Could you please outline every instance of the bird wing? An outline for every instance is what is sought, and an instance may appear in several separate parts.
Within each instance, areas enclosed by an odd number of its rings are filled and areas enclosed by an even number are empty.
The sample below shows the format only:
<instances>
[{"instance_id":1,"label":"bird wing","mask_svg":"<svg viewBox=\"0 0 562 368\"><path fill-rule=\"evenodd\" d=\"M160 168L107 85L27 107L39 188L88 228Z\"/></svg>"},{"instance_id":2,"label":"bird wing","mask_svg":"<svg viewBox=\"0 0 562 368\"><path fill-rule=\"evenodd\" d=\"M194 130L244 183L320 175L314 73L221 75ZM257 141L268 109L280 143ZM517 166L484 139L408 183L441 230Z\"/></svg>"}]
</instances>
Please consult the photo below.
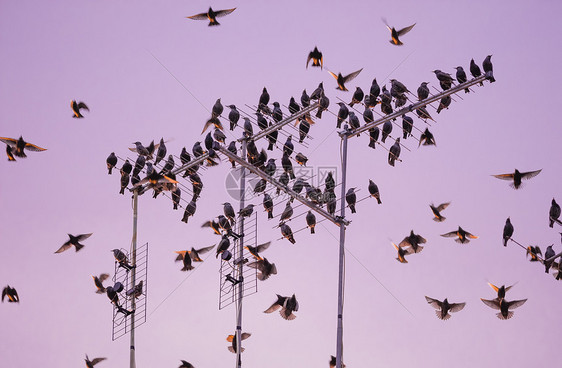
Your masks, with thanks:
<instances>
[{"instance_id":1,"label":"bird wing","mask_svg":"<svg viewBox=\"0 0 562 368\"><path fill-rule=\"evenodd\" d=\"M527 300L528 299L524 299L522 300L516 300L508 302L508 308L510 309L514 309L523 305Z\"/></svg>"},{"instance_id":2,"label":"bird wing","mask_svg":"<svg viewBox=\"0 0 562 368\"><path fill-rule=\"evenodd\" d=\"M109 274L105 273L103 273L99 276L99 280L102 282L109 278Z\"/></svg>"},{"instance_id":3,"label":"bird wing","mask_svg":"<svg viewBox=\"0 0 562 368\"><path fill-rule=\"evenodd\" d=\"M479 237L468 232L465 232L465 236L472 239L476 239Z\"/></svg>"},{"instance_id":4,"label":"bird wing","mask_svg":"<svg viewBox=\"0 0 562 368\"><path fill-rule=\"evenodd\" d=\"M337 81L338 77L338 76L332 72L330 71L328 71Z\"/></svg>"},{"instance_id":5,"label":"bird wing","mask_svg":"<svg viewBox=\"0 0 562 368\"><path fill-rule=\"evenodd\" d=\"M270 247L271 241L268 241L268 242L261 244L256 247L258 252L259 254L259 252L263 252L264 250L268 249L269 245Z\"/></svg>"},{"instance_id":6,"label":"bird wing","mask_svg":"<svg viewBox=\"0 0 562 368\"><path fill-rule=\"evenodd\" d=\"M99 357L101 358L96 358L91 361L92 365L94 365L102 361L108 359L105 357Z\"/></svg>"},{"instance_id":7,"label":"bird wing","mask_svg":"<svg viewBox=\"0 0 562 368\"><path fill-rule=\"evenodd\" d=\"M72 246L70 242L71 241L67 241L56 251L55 252L55 253L59 253L63 252L67 250Z\"/></svg>"},{"instance_id":8,"label":"bird wing","mask_svg":"<svg viewBox=\"0 0 562 368\"><path fill-rule=\"evenodd\" d=\"M397 31L397 35L400 36L401 36L409 32L416 24L417 23L415 23L410 26L409 26Z\"/></svg>"},{"instance_id":9,"label":"bird wing","mask_svg":"<svg viewBox=\"0 0 562 368\"><path fill-rule=\"evenodd\" d=\"M491 308L498 310L500 310L500 305L498 301L496 300L489 300L481 298L482 302Z\"/></svg>"},{"instance_id":10,"label":"bird wing","mask_svg":"<svg viewBox=\"0 0 562 368\"><path fill-rule=\"evenodd\" d=\"M508 181L513 180L514 174L512 173L510 174L505 174L491 175L494 176L494 177L502 180L506 180Z\"/></svg>"},{"instance_id":11,"label":"bird wing","mask_svg":"<svg viewBox=\"0 0 562 368\"><path fill-rule=\"evenodd\" d=\"M84 102L80 102L77 106L78 106L78 109L84 109L88 111L90 111L88 107Z\"/></svg>"},{"instance_id":12,"label":"bird wing","mask_svg":"<svg viewBox=\"0 0 562 368\"><path fill-rule=\"evenodd\" d=\"M429 304L436 309L441 309L442 305L442 302L438 300L425 296L426 299Z\"/></svg>"},{"instance_id":13,"label":"bird wing","mask_svg":"<svg viewBox=\"0 0 562 368\"><path fill-rule=\"evenodd\" d=\"M276 302L269 307L269 308L264 311L264 313L271 313L281 308L281 305Z\"/></svg>"},{"instance_id":14,"label":"bird wing","mask_svg":"<svg viewBox=\"0 0 562 368\"><path fill-rule=\"evenodd\" d=\"M207 13L201 13L191 16L187 16L186 18L197 20L207 20L208 18Z\"/></svg>"},{"instance_id":15,"label":"bird wing","mask_svg":"<svg viewBox=\"0 0 562 368\"><path fill-rule=\"evenodd\" d=\"M447 208L450 204L452 202L448 202L440 204L437 208L438 211L442 211Z\"/></svg>"},{"instance_id":16,"label":"bird wing","mask_svg":"<svg viewBox=\"0 0 562 368\"><path fill-rule=\"evenodd\" d=\"M409 242L409 237L405 237L398 245L400 247L407 247L411 245L410 240Z\"/></svg>"},{"instance_id":17,"label":"bird wing","mask_svg":"<svg viewBox=\"0 0 562 368\"><path fill-rule=\"evenodd\" d=\"M92 233L88 233L90 234L79 234L77 237L78 241L82 241L88 238L92 235L94 234Z\"/></svg>"},{"instance_id":18,"label":"bird wing","mask_svg":"<svg viewBox=\"0 0 562 368\"><path fill-rule=\"evenodd\" d=\"M451 302L449 311L452 312L458 312L462 310L465 307L466 303L464 302L462 303L452 303Z\"/></svg>"},{"instance_id":19,"label":"bird wing","mask_svg":"<svg viewBox=\"0 0 562 368\"><path fill-rule=\"evenodd\" d=\"M237 8L233 8L229 9L226 9L215 11L215 16L218 17L223 17L233 12Z\"/></svg>"},{"instance_id":20,"label":"bird wing","mask_svg":"<svg viewBox=\"0 0 562 368\"><path fill-rule=\"evenodd\" d=\"M453 231L443 234L440 235L443 237L456 237L458 236L457 231Z\"/></svg>"},{"instance_id":21,"label":"bird wing","mask_svg":"<svg viewBox=\"0 0 562 368\"><path fill-rule=\"evenodd\" d=\"M527 172L521 173L521 177L528 180L538 175L542 170L543 169L539 169L539 170Z\"/></svg>"},{"instance_id":22,"label":"bird wing","mask_svg":"<svg viewBox=\"0 0 562 368\"><path fill-rule=\"evenodd\" d=\"M381 17L381 19L386 26L389 30L390 31L392 31L392 27L390 27L386 19L387 18Z\"/></svg>"},{"instance_id":23,"label":"bird wing","mask_svg":"<svg viewBox=\"0 0 562 368\"><path fill-rule=\"evenodd\" d=\"M213 246L204 247L197 250L197 253L202 254L206 253L213 249L215 246L216 245L211 245Z\"/></svg>"},{"instance_id":24,"label":"bird wing","mask_svg":"<svg viewBox=\"0 0 562 368\"><path fill-rule=\"evenodd\" d=\"M47 150L43 148L36 145L30 143L26 143L24 148L30 151L39 152Z\"/></svg>"},{"instance_id":25,"label":"bird wing","mask_svg":"<svg viewBox=\"0 0 562 368\"><path fill-rule=\"evenodd\" d=\"M248 267L260 270L260 272L263 268L263 261L259 260L257 261L251 262L246 265Z\"/></svg>"},{"instance_id":26,"label":"bird wing","mask_svg":"<svg viewBox=\"0 0 562 368\"><path fill-rule=\"evenodd\" d=\"M1 141L6 144L12 147L16 147L17 140L12 138L2 137L0 137L0 141Z\"/></svg>"},{"instance_id":27,"label":"bird wing","mask_svg":"<svg viewBox=\"0 0 562 368\"><path fill-rule=\"evenodd\" d=\"M8 287L5 287L2 292L2 297L1 299L3 303L5 297L6 296L8 291Z\"/></svg>"},{"instance_id":28,"label":"bird wing","mask_svg":"<svg viewBox=\"0 0 562 368\"><path fill-rule=\"evenodd\" d=\"M491 283L488 282L488 285L493 288L496 293L498 292L499 288ZM508 290L506 287L506 291Z\"/></svg>"},{"instance_id":29,"label":"bird wing","mask_svg":"<svg viewBox=\"0 0 562 368\"><path fill-rule=\"evenodd\" d=\"M361 69L349 74L343 78L344 82L345 83L350 81L354 79L361 72L363 68L361 68Z\"/></svg>"}]
</instances>

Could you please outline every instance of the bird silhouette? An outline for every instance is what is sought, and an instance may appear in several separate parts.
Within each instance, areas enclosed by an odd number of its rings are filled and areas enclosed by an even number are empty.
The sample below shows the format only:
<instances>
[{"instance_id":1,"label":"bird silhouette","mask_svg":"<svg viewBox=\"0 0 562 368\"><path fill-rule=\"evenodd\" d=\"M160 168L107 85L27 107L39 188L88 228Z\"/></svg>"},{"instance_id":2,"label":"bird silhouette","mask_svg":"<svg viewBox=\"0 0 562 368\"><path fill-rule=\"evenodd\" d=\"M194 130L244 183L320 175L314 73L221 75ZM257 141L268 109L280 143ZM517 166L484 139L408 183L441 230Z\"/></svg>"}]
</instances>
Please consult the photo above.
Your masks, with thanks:
<instances>
[{"instance_id":1,"label":"bird silhouette","mask_svg":"<svg viewBox=\"0 0 562 368\"><path fill-rule=\"evenodd\" d=\"M463 303L449 303L446 297L443 301L441 301L425 296L426 300L432 307L436 309L436 314L439 319L444 320L448 320L451 316L448 312L459 312L465 307L466 303L462 302Z\"/></svg>"},{"instance_id":2,"label":"bird silhouette","mask_svg":"<svg viewBox=\"0 0 562 368\"><path fill-rule=\"evenodd\" d=\"M408 263L408 262L405 257L408 255L413 253L413 250L414 249L410 248L405 249L399 246L394 243L392 243L397 252L397 257L396 259L401 263Z\"/></svg>"},{"instance_id":3,"label":"bird silhouette","mask_svg":"<svg viewBox=\"0 0 562 368\"><path fill-rule=\"evenodd\" d=\"M455 241L462 244L469 243L471 238L472 239L477 239L478 237L463 229L462 229L459 225L458 230L449 232L450 233L441 234L442 237L457 237Z\"/></svg>"},{"instance_id":4,"label":"bird silhouette","mask_svg":"<svg viewBox=\"0 0 562 368\"><path fill-rule=\"evenodd\" d=\"M503 233L503 241L504 247L507 247L507 243L508 241L511 237L513 235L514 229L513 225L512 225L509 217L508 217L504 226Z\"/></svg>"},{"instance_id":5,"label":"bird silhouette","mask_svg":"<svg viewBox=\"0 0 562 368\"><path fill-rule=\"evenodd\" d=\"M498 300L505 298L505 295L507 291L511 289L514 285L508 286L507 288L504 284L500 287L497 286L491 283L488 283L489 286L497 293L497 297L496 300L500 301Z\"/></svg>"},{"instance_id":6,"label":"bird silhouette","mask_svg":"<svg viewBox=\"0 0 562 368\"><path fill-rule=\"evenodd\" d=\"M204 13L200 13L195 15L186 17L187 18L195 20L209 20L209 22L208 26L217 26L221 24L215 19L218 17L223 17L233 12L236 8L218 10L214 10L210 7L208 11Z\"/></svg>"},{"instance_id":7,"label":"bird silhouette","mask_svg":"<svg viewBox=\"0 0 562 368\"><path fill-rule=\"evenodd\" d=\"M399 46L404 44L403 43L399 38L409 32L416 24L416 23L406 27L399 30L397 30L393 27L390 27L387 22L385 18L382 18L383 23L384 22L388 29L391 33L391 39L389 42L394 45L395 45Z\"/></svg>"},{"instance_id":8,"label":"bird silhouette","mask_svg":"<svg viewBox=\"0 0 562 368\"><path fill-rule=\"evenodd\" d=\"M247 264L248 267L257 269L259 272L256 277L261 281L268 279L272 275L277 275L277 269L274 263L270 263L265 257L261 259Z\"/></svg>"},{"instance_id":9,"label":"bird silhouette","mask_svg":"<svg viewBox=\"0 0 562 368\"><path fill-rule=\"evenodd\" d=\"M84 116L82 115L80 110L85 110L89 112L90 111L87 105L83 102L78 102L75 100L71 100L71 108L73 112L73 118L83 118Z\"/></svg>"},{"instance_id":10,"label":"bird silhouette","mask_svg":"<svg viewBox=\"0 0 562 368\"><path fill-rule=\"evenodd\" d=\"M60 253L65 251L72 247L74 245L76 249L76 253L84 247L84 245L80 243L82 241L90 237L93 233L88 233L90 234L81 234L74 236L70 234L68 234L69 238L69 240L64 243L55 253Z\"/></svg>"},{"instance_id":11,"label":"bird silhouette","mask_svg":"<svg viewBox=\"0 0 562 368\"><path fill-rule=\"evenodd\" d=\"M279 314L280 312L280 316L286 320L293 320L297 317L292 313L298 311L299 305L294 294L290 297L282 296L277 293L277 299L269 308L264 311L264 313L271 313L280 309Z\"/></svg>"},{"instance_id":12,"label":"bird silhouette","mask_svg":"<svg viewBox=\"0 0 562 368\"><path fill-rule=\"evenodd\" d=\"M228 335L226 339L227 341L232 343L231 346L228 346L228 350L233 353L236 353L237 345L236 334L232 335ZM251 336L251 333L241 333L241 341L245 340ZM239 352L243 352L245 350L242 346Z\"/></svg>"},{"instance_id":13,"label":"bird silhouette","mask_svg":"<svg viewBox=\"0 0 562 368\"><path fill-rule=\"evenodd\" d=\"M514 309L523 305L527 300L527 299L520 300L508 301L504 298L500 299L489 300L481 298L482 302L489 307L501 311L495 315L501 320L507 320L513 317L514 313L509 309Z\"/></svg>"},{"instance_id":14,"label":"bird silhouette","mask_svg":"<svg viewBox=\"0 0 562 368\"><path fill-rule=\"evenodd\" d=\"M560 205L558 205L554 198L553 198L551 202L551 206L549 210L549 227L553 229L554 222L559 223L557 224L562 225L562 223L558 220L561 214L561 209Z\"/></svg>"},{"instance_id":15,"label":"bird silhouette","mask_svg":"<svg viewBox=\"0 0 562 368\"><path fill-rule=\"evenodd\" d=\"M309 53L307 58L306 67L307 69L310 61L311 60L313 61L312 66L314 67L318 67L323 68L323 57L322 52L320 52L316 46L315 46L314 50Z\"/></svg>"},{"instance_id":16,"label":"bird silhouette","mask_svg":"<svg viewBox=\"0 0 562 368\"><path fill-rule=\"evenodd\" d=\"M542 256L542 252L539 246L533 246L531 245L526 248L526 256L527 258L530 254L531 258L530 261L533 262L543 262L539 257L539 255Z\"/></svg>"},{"instance_id":17,"label":"bird silhouette","mask_svg":"<svg viewBox=\"0 0 562 368\"><path fill-rule=\"evenodd\" d=\"M443 216L442 217L441 212L444 210L450 205L450 202L445 202L447 203L443 203L436 207L432 204L430 206L431 209L434 215L434 216L433 220L437 222L442 222L447 218Z\"/></svg>"},{"instance_id":18,"label":"bird silhouette","mask_svg":"<svg viewBox=\"0 0 562 368\"><path fill-rule=\"evenodd\" d=\"M194 366L190 363L184 360L181 360L182 364L177 368L194 368Z\"/></svg>"},{"instance_id":19,"label":"bird silhouette","mask_svg":"<svg viewBox=\"0 0 562 368\"><path fill-rule=\"evenodd\" d=\"M97 364L102 361L108 359L104 357L99 357L91 360L89 359L87 354L86 353L85 363L87 368L92 368Z\"/></svg>"},{"instance_id":20,"label":"bird silhouette","mask_svg":"<svg viewBox=\"0 0 562 368\"><path fill-rule=\"evenodd\" d=\"M344 84L352 80L359 75L363 68L360 69L345 76L342 76L341 72L336 75L336 74L330 71L328 72L336 79L338 86L335 88L342 91L348 91Z\"/></svg>"},{"instance_id":21,"label":"bird silhouette","mask_svg":"<svg viewBox=\"0 0 562 368\"><path fill-rule=\"evenodd\" d=\"M398 245L399 247L404 248L411 247L412 252L410 253L420 253L423 248L424 247L419 244L424 244L428 241L425 238L418 234L415 234L413 230L411 230L410 234L403 239Z\"/></svg>"},{"instance_id":22,"label":"bird silhouette","mask_svg":"<svg viewBox=\"0 0 562 368\"><path fill-rule=\"evenodd\" d=\"M9 303L19 303L20 300L17 292L16 289L8 285L3 288L2 293L2 301L3 303L6 296Z\"/></svg>"},{"instance_id":23,"label":"bird silhouette","mask_svg":"<svg viewBox=\"0 0 562 368\"><path fill-rule=\"evenodd\" d=\"M25 150L37 152L45 151L46 149L40 147L25 141L21 135L19 139L10 138L6 137L0 137L0 141L1 141L7 145L7 155L9 161L15 161L14 156L22 158L26 158L27 156L24 151Z\"/></svg>"},{"instance_id":24,"label":"bird silhouette","mask_svg":"<svg viewBox=\"0 0 562 368\"><path fill-rule=\"evenodd\" d=\"M109 274L105 273L103 273L98 276L92 276L95 285L97 289L96 292L98 294L102 294L106 292L106 288L103 286L103 282L107 279L109 278Z\"/></svg>"},{"instance_id":25,"label":"bird silhouette","mask_svg":"<svg viewBox=\"0 0 562 368\"><path fill-rule=\"evenodd\" d=\"M496 178L508 181L513 181L510 185L513 189L519 189L522 185L522 179L528 180L538 175L542 170L542 169L526 172L520 172L519 170L515 169L516 170L512 173L501 174L495 175L491 175Z\"/></svg>"}]
</instances>

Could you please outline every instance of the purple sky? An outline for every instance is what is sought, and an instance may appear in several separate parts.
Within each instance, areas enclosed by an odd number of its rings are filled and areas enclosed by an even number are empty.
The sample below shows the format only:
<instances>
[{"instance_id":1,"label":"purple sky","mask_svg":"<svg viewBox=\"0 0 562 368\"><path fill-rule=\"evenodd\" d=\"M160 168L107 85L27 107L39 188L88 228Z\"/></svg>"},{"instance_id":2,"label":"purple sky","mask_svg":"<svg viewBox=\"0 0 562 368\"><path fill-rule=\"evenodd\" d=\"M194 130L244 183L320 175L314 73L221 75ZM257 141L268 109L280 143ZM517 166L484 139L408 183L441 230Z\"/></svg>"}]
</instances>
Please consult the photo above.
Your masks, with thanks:
<instances>
[{"instance_id":1,"label":"purple sky","mask_svg":"<svg viewBox=\"0 0 562 368\"><path fill-rule=\"evenodd\" d=\"M491 53L497 82L456 97L450 108L437 116L434 108L428 109L437 122L430 125L438 146L418 148L415 139L406 140L397 167L387 165L387 151L381 146L370 150L367 136L350 139L348 187L359 187L359 198L366 197L369 178L378 183L383 205L370 198L358 204L346 233L346 277L344 323L344 361L348 367L388 366L403 367L544 366L555 361L562 321L560 284L539 265L528 262L522 249L512 243L504 249L501 238L504 221L510 215L518 242L561 250L559 227L548 228L548 212L552 198L562 202L560 187L561 128L554 110L559 102L560 20L561 2L463 1L401 1L397 3L365 1L285 1L274 6L265 1L214 2L213 9L239 7L216 28L184 17L208 10L208 1L32 1L0 2L0 136L25 139L49 150L12 163L0 158L0 286L11 285L19 291L21 304L0 304L0 356L5 367L62 367L83 365L84 354L109 358L98 367L127 366L129 337L111 342L111 306L107 298L96 294L91 275L113 271L112 248L129 248L132 229L131 195L119 196L119 174L108 176L104 161L109 153L135 158L127 148L135 141L167 140L168 152L178 155L184 145L190 151L217 97L250 113L265 85L273 100L286 106L293 95L298 100L304 87L310 94L322 80L334 113L340 98L349 103L352 93L335 91L335 81L326 70L347 74L363 67L361 74L347 86L352 92L357 85L367 91L373 78L390 87L389 78L398 79L414 92L423 80L438 88L434 68L452 73L459 64L467 70L472 57L480 64ZM201 173L205 185L196 214L187 225L180 221L183 211L173 211L169 198L152 199L150 193L139 199L139 243L150 243L147 323L137 329L137 367L175 367L183 358L199 368L234 365L234 355L227 350L226 336L235 330L235 308L218 310L219 262L212 256L186 275L174 261L174 251L212 245L220 239L199 225L222 212L221 203L227 200L238 206L224 188L231 164L225 162ZM338 228L324 221L313 236L306 230L295 233L296 245L281 238L276 219L268 222L259 198L251 202L259 205L259 241L274 241L264 255L278 266L278 274L258 284L258 292L244 300L242 330L253 334L244 344L243 365L249 367L325 367L336 346ZM310 168L341 166L335 115L327 113L312 128L308 147L295 147L309 157ZM528 300L509 321L500 321L479 299L496 297L487 283L515 285L506 298ZM398 242L412 230L428 239L424 252L408 257L409 264L398 264L391 241ZM295 293L301 306L293 322L263 312L277 297ZM439 321L423 295L468 304L448 321ZM517 192L490 175L514 171L544 170ZM82 251L53 254L67 239L67 234L94 233ZM400 47L392 46L382 16L398 28L417 23ZM439 236L460 226L480 237L465 246ZM305 68L306 54L316 46L324 53L325 69ZM82 120L73 119L69 105L71 98L86 102L92 110ZM451 201L444 223L435 223L428 205ZM305 226L303 215L289 223L295 232ZM240 137L241 130L227 133L228 140ZM416 127L424 129L426 123L414 117ZM281 159L280 148L269 156Z\"/></svg>"}]
</instances>

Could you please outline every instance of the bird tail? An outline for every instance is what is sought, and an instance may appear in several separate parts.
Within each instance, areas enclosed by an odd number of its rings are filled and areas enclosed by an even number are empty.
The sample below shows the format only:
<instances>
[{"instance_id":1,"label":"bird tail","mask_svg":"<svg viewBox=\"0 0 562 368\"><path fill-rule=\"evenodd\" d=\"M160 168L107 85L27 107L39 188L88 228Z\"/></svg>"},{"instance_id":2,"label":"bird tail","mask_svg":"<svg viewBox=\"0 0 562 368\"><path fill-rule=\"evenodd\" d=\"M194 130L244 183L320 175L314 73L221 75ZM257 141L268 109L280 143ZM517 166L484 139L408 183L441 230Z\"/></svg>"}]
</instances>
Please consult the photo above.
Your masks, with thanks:
<instances>
[{"instance_id":1,"label":"bird tail","mask_svg":"<svg viewBox=\"0 0 562 368\"><path fill-rule=\"evenodd\" d=\"M218 26L221 24L215 19L213 19L213 21L212 19L208 25L209 26Z\"/></svg>"},{"instance_id":2,"label":"bird tail","mask_svg":"<svg viewBox=\"0 0 562 368\"><path fill-rule=\"evenodd\" d=\"M311 234L315 234L315 227L313 226L309 228L311 229L310 230Z\"/></svg>"},{"instance_id":3,"label":"bird tail","mask_svg":"<svg viewBox=\"0 0 562 368\"><path fill-rule=\"evenodd\" d=\"M111 175L112 173L112 167L108 167L108 174Z\"/></svg>"},{"instance_id":4,"label":"bird tail","mask_svg":"<svg viewBox=\"0 0 562 368\"><path fill-rule=\"evenodd\" d=\"M195 268L191 265L187 266L185 266L180 270L183 271L188 271L193 269Z\"/></svg>"},{"instance_id":5,"label":"bird tail","mask_svg":"<svg viewBox=\"0 0 562 368\"><path fill-rule=\"evenodd\" d=\"M271 151L272 151L274 147L273 143L270 142L267 149Z\"/></svg>"},{"instance_id":6,"label":"bird tail","mask_svg":"<svg viewBox=\"0 0 562 368\"><path fill-rule=\"evenodd\" d=\"M438 216L440 217L434 217L433 220L437 222L442 222L447 218L443 216Z\"/></svg>"},{"instance_id":7,"label":"bird tail","mask_svg":"<svg viewBox=\"0 0 562 368\"><path fill-rule=\"evenodd\" d=\"M324 111L320 108L318 108L316 115L317 118L321 118L322 117L322 113Z\"/></svg>"},{"instance_id":8,"label":"bird tail","mask_svg":"<svg viewBox=\"0 0 562 368\"><path fill-rule=\"evenodd\" d=\"M376 142L375 141L371 139L368 145L370 147L374 149L375 149L376 145Z\"/></svg>"},{"instance_id":9,"label":"bird tail","mask_svg":"<svg viewBox=\"0 0 562 368\"><path fill-rule=\"evenodd\" d=\"M76 252L78 252L80 250L85 246L79 243L77 243L75 244Z\"/></svg>"},{"instance_id":10,"label":"bird tail","mask_svg":"<svg viewBox=\"0 0 562 368\"><path fill-rule=\"evenodd\" d=\"M272 219L274 217L272 213L272 209L271 211L268 211L268 219Z\"/></svg>"},{"instance_id":11,"label":"bird tail","mask_svg":"<svg viewBox=\"0 0 562 368\"><path fill-rule=\"evenodd\" d=\"M435 312L438 318L442 320L447 320L452 316L449 314L448 313L443 316L441 310L436 310Z\"/></svg>"},{"instance_id":12,"label":"bird tail","mask_svg":"<svg viewBox=\"0 0 562 368\"><path fill-rule=\"evenodd\" d=\"M119 193L123 195L124 195L124 191L125 187L122 187Z\"/></svg>"},{"instance_id":13,"label":"bird tail","mask_svg":"<svg viewBox=\"0 0 562 368\"><path fill-rule=\"evenodd\" d=\"M508 310L507 316L503 316L503 314L502 313L498 313L496 314L499 319L502 320L507 320L513 317L514 313L515 312L509 311Z\"/></svg>"},{"instance_id":14,"label":"bird tail","mask_svg":"<svg viewBox=\"0 0 562 368\"><path fill-rule=\"evenodd\" d=\"M293 244L297 243L296 242L293 236L291 236L288 240Z\"/></svg>"},{"instance_id":15,"label":"bird tail","mask_svg":"<svg viewBox=\"0 0 562 368\"><path fill-rule=\"evenodd\" d=\"M350 205L349 207L351 211L351 213L356 213L355 207L354 205Z\"/></svg>"},{"instance_id":16,"label":"bird tail","mask_svg":"<svg viewBox=\"0 0 562 368\"><path fill-rule=\"evenodd\" d=\"M465 88L464 92L465 90L465 93L469 93L470 91L470 89L469 88Z\"/></svg>"},{"instance_id":17,"label":"bird tail","mask_svg":"<svg viewBox=\"0 0 562 368\"><path fill-rule=\"evenodd\" d=\"M379 197L375 198L377 199L378 204L382 204L382 202Z\"/></svg>"},{"instance_id":18,"label":"bird tail","mask_svg":"<svg viewBox=\"0 0 562 368\"><path fill-rule=\"evenodd\" d=\"M504 237L503 242L504 247L507 247L507 242L509 239L510 238L505 238Z\"/></svg>"},{"instance_id":19,"label":"bird tail","mask_svg":"<svg viewBox=\"0 0 562 368\"><path fill-rule=\"evenodd\" d=\"M232 168L236 168L235 161L230 162L232 163Z\"/></svg>"},{"instance_id":20,"label":"bird tail","mask_svg":"<svg viewBox=\"0 0 562 368\"><path fill-rule=\"evenodd\" d=\"M105 288L100 288L102 289L99 289L95 292L98 294L103 294L107 291L106 290Z\"/></svg>"}]
</instances>

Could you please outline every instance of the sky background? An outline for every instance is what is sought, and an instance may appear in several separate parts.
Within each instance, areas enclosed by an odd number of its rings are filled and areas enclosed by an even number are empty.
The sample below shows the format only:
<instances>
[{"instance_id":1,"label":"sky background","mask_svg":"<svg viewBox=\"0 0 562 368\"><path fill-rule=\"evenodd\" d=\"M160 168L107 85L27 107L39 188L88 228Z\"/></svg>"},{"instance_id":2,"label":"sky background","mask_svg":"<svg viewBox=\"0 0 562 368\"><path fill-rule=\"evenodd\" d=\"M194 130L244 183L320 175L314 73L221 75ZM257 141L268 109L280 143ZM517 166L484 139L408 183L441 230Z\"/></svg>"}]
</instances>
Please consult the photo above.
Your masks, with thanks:
<instances>
[{"instance_id":1,"label":"sky background","mask_svg":"<svg viewBox=\"0 0 562 368\"><path fill-rule=\"evenodd\" d=\"M83 365L84 355L108 357L99 367L128 366L129 337L111 341L111 306L106 296L96 294L91 275L114 271L112 248L128 248L132 237L131 195L119 196L119 174L108 176L104 161L110 152L135 159L127 148L135 141L167 140L168 152L178 155L184 145L190 152L217 98L250 113L265 85L273 100L286 106L293 95L298 101L303 89L311 93L322 80L334 113L340 98L349 103L356 85L367 91L373 78L390 88L389 78L398 79L414 92L423 80L438 88L434 68L453 73L459 64L467 70L472 57L480 64L491 53L497 82L461 95L440 115L428 109L437 122L430 125L438 146L418 148L415 139L403 140L402 161L390 168L383 145L371 150L366 135L349 140L348 187L359 187L359 198L366 197L369 178L378 184L383 205L370 198L359 203L346 232L346 272L344 322L344 362L348 367L533 366L556 362L562 321L560 284L539 265L526 261L524 251L513 243L502 247L502 228L510 215L518 242L561 250L559 227L548 228L548 213L552 197L562 202L560 187L561 129L556 112L562 80L559 72L562 3L558 1L355 1L213 2L213 9L238 8L215 28L185 17L208 10L208 1L0 1L0 136L24 139L49 150L16 161L0 160L0 286L12 285L20 294L21 304L0 304L0 356L5 367L66 367ZM136 330L137 367L175 367L183 358L197 367L233 366L236 360L224 338L235 330L235 307L218 310L219 262L212 256L188 273L181 272L173 251L214 245L220 239L199 225L222 212L221 203L228 200L238 207L225 188L231 165L227 162L201 173L205 185L195 216L186 224L180 221L184 211L173 211L170 198L145 195L139 199L139 244L149 243L147 322ZM327 222L318 225L315 236L306 230L295 233L296 245L281 238L276 219L268 222L259 198L250 202L259 205L259 240L274 242L264 255L278 266L278 274L258 284L258 292L244 300L242 330L253 334L244 344L243 367L326 367L336 348L338 228ZM327 113L312 128L308 147L295 146L308 156L310 168L335 167L339 183L340 157L335 115ZM479 299L496 297L487 283L517 285L507 293L508 300L529 298L510 321L500 321ZM398 263L391 241L400 242L412 229L429 240L421 254L408 257L409 264ZM263 312L277 297L295 293L301 307L294 322ZM423 295L468 304L448 321L438 320ZM512 172L516 168L522 171L542 169L542 173L516 191L490 175ZM67 234L93 233L82 251L52 254L68 239ZM414 29L402 38L405 46L393 46L381 16L398 29L416 23ZM460 226L480 237L464 246L440 235ZM364 68L348 86L351 92L340 92L327 70L346 74ZM325 69L305 68L307 54L316 46L324 53ZM87 102L91 111L81 120L71 118L70 99ZM429 204L451 201L443 223L433 222ZM303 215L289 222L294 232L305 227ZM228 140L240 138L241 130L227 133ZM270 157L281 158L282 142ZM426 124L415 117L415 126L424 129Z\"/></svg>"}]
</instances>

